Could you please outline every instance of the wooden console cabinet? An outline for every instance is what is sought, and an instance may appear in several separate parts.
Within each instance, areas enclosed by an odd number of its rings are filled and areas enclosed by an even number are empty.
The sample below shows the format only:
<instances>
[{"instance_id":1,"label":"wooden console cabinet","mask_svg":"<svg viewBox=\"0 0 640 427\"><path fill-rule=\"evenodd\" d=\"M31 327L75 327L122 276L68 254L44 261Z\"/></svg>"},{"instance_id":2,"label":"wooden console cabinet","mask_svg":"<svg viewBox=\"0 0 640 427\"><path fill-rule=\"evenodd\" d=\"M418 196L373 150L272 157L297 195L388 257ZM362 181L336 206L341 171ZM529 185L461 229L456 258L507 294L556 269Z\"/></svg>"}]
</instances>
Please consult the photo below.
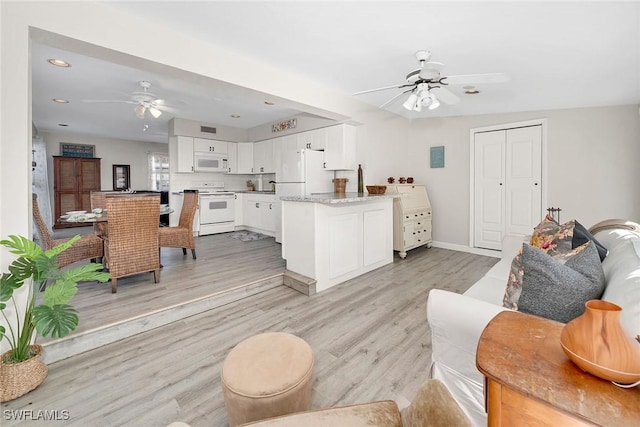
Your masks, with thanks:
<instances>
[{"instance_id":1,"label":"wooden console cabinet","mask_svg":"<svg viewBox=\"0 0 640 427\"><path fill-rule=\"evenodd\" d=\"M91 191L101 191L101 181L100 158L94 158L73 157L61 156L53 156L54 162L54 228L62 228L85 225L86 224L60 223L56 221L60 216L69 211L80 210L91 211L90 195Z\"/></svg>"},{"instance_id":2,"label":"wooden console cabinet","mask_svg":"<svg viewBox=\"0 0 640 427\"><path fill-rule=\"evenodd\" d=\"M512 311L505 311L500 313L487 325L479 341L476 360L479 371L485 375L485 396L488 415L488 426L561 426L565 427L598 425L603 426L640 426L640 388L623 389L583 371L570 361L560 346L560 333L565 324Z\"/></svg>"}]
</instances>

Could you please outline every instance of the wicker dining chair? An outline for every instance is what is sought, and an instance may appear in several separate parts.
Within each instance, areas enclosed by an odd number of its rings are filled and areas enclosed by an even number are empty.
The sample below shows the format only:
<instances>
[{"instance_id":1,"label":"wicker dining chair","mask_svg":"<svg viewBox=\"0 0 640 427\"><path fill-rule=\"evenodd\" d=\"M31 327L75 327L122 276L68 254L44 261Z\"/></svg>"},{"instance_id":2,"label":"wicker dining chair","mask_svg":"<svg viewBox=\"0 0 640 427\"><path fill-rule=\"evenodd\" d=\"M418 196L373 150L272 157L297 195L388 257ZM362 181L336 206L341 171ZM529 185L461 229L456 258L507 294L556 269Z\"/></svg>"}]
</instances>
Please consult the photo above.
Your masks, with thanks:
<instances>
[{"instance_id":1,"label":"wicker dining chair","mask_svg":"<svg viewBox=\"0 0 640 427\"><path fill-rule=\"evenodd\" d=\"M184 190L183 202L178 225L170 227L159 227L159 247L171 247L182 248L184 256L186 254L186 250L191 249L192 256L194 260L196 259L195 242L193 235L193 223L198 204L198 190Z\"/></svg>"},{"instance_id":2,"label":"wicker dining chair","mask_svg":"<svg viewBox=\"0 0 640 427\"><path fill-rule=\"evenodd\" d=\"M98 262L101 262L104 255L104 247L103 240L98 236L94 234L84 235L68 249L57 255L57 264L60 269L76 262L88 259ZM37 195L33 193L32 198L32 205L33 217L40 234L43 241L43 247L46 251L71 239L69 238L54 239L45 223L38 206Z\"/></svg>"},{"instance_id":3,"label":"wicker dining chair","mask_svg":"<svg viewBox=\"0 0 640 427\"><path fill-rule=\"evenodd\" d=\"M102 209L104 212L106 209L106 194L117 194L120 192L106 191L90 191L90 199L91 209L93 210L97 208ZM95 222L94 225L94 230L97 235L103 238L106 237L107 233L108 226L106 222Z\"/></svg>"},{"instance_id":4,"label":"wicker dining chair","mask_svg":"<svg viewBox=\"0 0 640 427\"><path fill-rule=\"evenodd\" d=\"M112 294L117 292L117 278L148 272L154 272L154 282L158 283L160 279L160 269L158 239L158 226L160 207L160 196L148 194L125 194L106 194L107 222L108 226L107 235L105 239L105 262L111 276Z\"/></svg>"}]
</instances>

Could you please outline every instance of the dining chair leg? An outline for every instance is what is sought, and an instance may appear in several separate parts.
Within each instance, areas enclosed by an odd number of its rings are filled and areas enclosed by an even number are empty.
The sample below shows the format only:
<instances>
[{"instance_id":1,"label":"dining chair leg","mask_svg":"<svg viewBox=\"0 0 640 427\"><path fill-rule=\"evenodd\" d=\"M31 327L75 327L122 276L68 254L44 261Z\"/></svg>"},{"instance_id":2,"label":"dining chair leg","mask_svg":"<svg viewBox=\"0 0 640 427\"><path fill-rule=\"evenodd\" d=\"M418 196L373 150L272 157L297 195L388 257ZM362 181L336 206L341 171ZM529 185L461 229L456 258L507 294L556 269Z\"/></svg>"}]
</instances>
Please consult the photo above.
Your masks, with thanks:
<instances>
[{"instance_id":1,"label":"dining chair leg","mask_svg":"<svg viewBox=\"0 0 640 427\"><path fill-rule=\"evenodd\" d=\"M196 259L196 255L195 248L192 248L191 250L193 259L195 260Z\"/></svg>"},{"instance_id":2,"label":"dining chair leg","mask_svg":"<svg viewBox=\"0 0 640 427\"><path fill-rule=\"evenodd\" d=\"M182 248L183 254L184 255L186 255L186 248Z\"/></svg>"},{"instance_id":3,"label":"dining chair leg","mask_svg":"<svg viewBox=\"0 0 640 427\"><path fill-rule=\"evenodd\" d=\"M117 278L111 278L111 289L112 293L116 293L117 291Z\"/></svg>"},{"instance_id":4,"label":"dining chair leg","mask_svg":"<svg viewBox=\"0 0 640 427\"><path fill-rule=\"evenodd\" d=\"M154 275L154 283L159 283L160 277L160 269L156 269L153 271Z\"/></svg>"}]
</instances>

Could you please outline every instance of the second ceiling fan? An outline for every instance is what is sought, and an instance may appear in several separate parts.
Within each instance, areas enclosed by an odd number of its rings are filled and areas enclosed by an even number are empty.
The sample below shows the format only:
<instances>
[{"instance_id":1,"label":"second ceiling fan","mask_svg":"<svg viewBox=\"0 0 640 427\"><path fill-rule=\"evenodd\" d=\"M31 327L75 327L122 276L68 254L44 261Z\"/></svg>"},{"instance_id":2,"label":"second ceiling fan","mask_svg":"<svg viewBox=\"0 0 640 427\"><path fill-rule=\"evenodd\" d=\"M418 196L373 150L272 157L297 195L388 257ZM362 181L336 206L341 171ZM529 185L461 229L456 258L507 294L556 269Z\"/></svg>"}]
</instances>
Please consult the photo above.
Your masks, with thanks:
<instances>
[{"instance_id":1,"label":"second ceiling fan","mask_svg":"<svg viewBox=\"0 0 640 427\"><path fill-rule=\"evenodd\" d=\"M508 76L504 73L493 73L445 76L441 72L445 65L439 62L429 62L431 54L425 50L420 50L414 54L420 65L418 69L412 71L405 76L406 81L396 85L362 91L353 94L353 96L391 89L405 89L379 107L383 108L409 92L409 97L402 104L407 110L420 112L423 107L434 109L440 107L440 101L449 104L457 104L461 99L446 88L447 85L466 85L492 83L500 83L508 81Z\"/></svg>"},{"instance_id":2,"label":"second ceiling fan","mask_svg":"<svg viewBox=\"0 0 640 427\"><path fill-rule=\"evenodd\" d=\"M92 103L106 103L110 102L121 103L126 103L135 105L134 112L137 117L145 120L147 111L155 118L159 118L164 111L171 111L172 109L166 105L164 100L160 99L154 94L149 91L151 87L151 83L147 81L138 82L142 90L133 92L129 100L86 100L83 102Z\"/></svg>"}]
</instances>

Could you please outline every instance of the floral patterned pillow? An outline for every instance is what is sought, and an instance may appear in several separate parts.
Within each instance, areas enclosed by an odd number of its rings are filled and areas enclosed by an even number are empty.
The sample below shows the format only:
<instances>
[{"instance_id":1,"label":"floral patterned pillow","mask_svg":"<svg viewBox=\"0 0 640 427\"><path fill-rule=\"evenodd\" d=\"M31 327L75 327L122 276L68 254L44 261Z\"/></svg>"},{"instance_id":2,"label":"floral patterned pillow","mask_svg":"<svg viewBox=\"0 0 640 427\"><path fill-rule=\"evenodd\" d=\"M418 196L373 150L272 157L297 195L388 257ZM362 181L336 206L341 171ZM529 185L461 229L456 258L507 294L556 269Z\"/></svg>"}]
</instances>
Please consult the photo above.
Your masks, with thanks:
<instances>
[{"instance_id":1,"label":"floral patterned pillow","mask_svg":"<svg viewBox=\"0 0 640 427\"><path fill-rule=\"evenodd\" d=\"M561 225L556 222L548 215L535 227L530 242L531 245L542 250L551 256L555 256L561 254L565 254L572 251L573 232L575 227L575 221L571 220Z\"/></svg>"}]
</instances>

